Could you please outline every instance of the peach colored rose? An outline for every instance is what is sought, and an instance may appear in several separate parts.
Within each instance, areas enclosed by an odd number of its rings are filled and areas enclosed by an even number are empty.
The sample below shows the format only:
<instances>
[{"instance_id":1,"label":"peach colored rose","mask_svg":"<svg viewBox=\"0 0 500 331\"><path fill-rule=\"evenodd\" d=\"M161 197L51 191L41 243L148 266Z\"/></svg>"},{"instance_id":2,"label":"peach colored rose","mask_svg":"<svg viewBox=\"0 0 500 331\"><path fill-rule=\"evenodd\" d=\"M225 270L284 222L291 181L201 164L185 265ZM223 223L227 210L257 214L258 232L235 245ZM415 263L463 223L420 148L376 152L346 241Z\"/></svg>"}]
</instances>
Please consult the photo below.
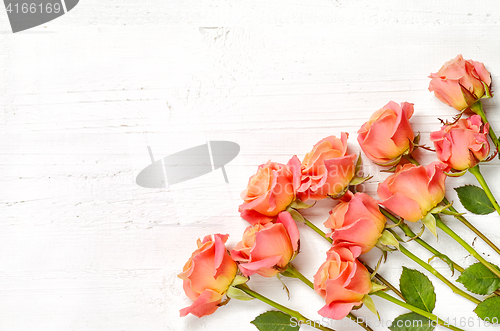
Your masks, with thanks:
<instances>
[{"instance_id":1,"label":"peach colored rose","mask_svg":"<svg viewBox=\"0 0 500 331\"><path fill-rule=\"evenodd\" d=\"M356 259L361 252L361 248L343 243L343 244L334 245L327 253L327 260L320 267L314 278L314 287L316 292L325 299L326 305L318 311L321 316L339 320L347 316L354 306L358 306L362 304L363 297L371 291L371 280L369 271Z\"/></svg>"},{"instance_id":2,"label":"peach colored rose","mask_svg":"<svg viewBox=\"0 0 500 331\"><path fill-rule=\"evenodd\" d=\"M301 185L298 190L298 197L304 201L310 199L318 200L323 199L329 196L336 197L343 195L355 174L356 154L346 155L348 133L342 132L340 140L334 136L326 137L314 145L313 149L304 158L302 162L302 170Z\"/></svg>"},{"instance_id":3,"label":"peach colored rose","mask_svg":"<svg viewBox=\"0 0 500 331\"><path fill-rule=\"evenodd\" d=\"M231 284L238 270L237 264L231 258L225 247L228 235L215 234L213 240L211 236L206 236L203 241L197 240L198 249L194 251L191 257L185 265L182 272L177 276L183 280L183 287L187 296L194 301L192 305L180 310L180 316L183 317L190 313L198 317L209 315L215 312L221 302L221 300Z\"/></svg>"},{"instance_id":4,"label":"peach colored rose","mask_svg":"<svg viewBox=\"0 0 500 331\"><path fill-rule=\"evenodd\" d=\"M467 119L460 119L454 124L443 126L440 131L432 132L430 137L434 144L439 160L454 169L460 171L473 167L479 162L487 158L490 150L490 146L488 140L488 135L489 127L488 123L483 126L480 115L474 115Z\"/></svg>"},{"instance_id":5,"label":"peach colored rose","mask_svg":"<svg viewBox=\"0 0 500 331\"><path fill-rule=\"evenodd\" d=\"M378 193L382 205L401 217L411 222L415 222L421 219L433 208L442 201L445 195L445 180L447 176L444 172L448 167L440 162L434 162L426 166L416 166L412 164L406 164L397 168L396 173L390 176L383 182L379 184Z\"/></svg>"},{"instance_id":6,"label":"peach colored rose","mask_svg":"<svg viewBox=\"0 0 500 331\"><path fill-rule=\"evenodd\" d=\"M456 109L461 111L471 106L481 98L490 96L491 75L486 69L483 63L470 60L464 60L461 54L456 57L456 58L445 63L437 73L433 73L428 77L432 79L429 86L429 91L434 91L436 97L443 102Z\"/></svg>"},{"instance_id":7,"label":"peach colored rose","mask_svg":"<svg viewBox=\"0 0 500 331\"><path fill-rule=\"evenodd\" d=\"M273 220L278 213L285 210L288 205L295 199L294 177L299 177L298 173L294 176L293 171L300 171L296 167L269 161L267 163L259 166L256 174L251 177L246 189L240 194L244 202L239 208L241 216L253 225L259 223L264 224ZM296 161L293 157L290 163Z\"/></svg>"},{"instance_id":8,"label":"peach colored rose","mask_svg":"<svg viewBox=\"0 0 500 331\"><path fill-rule=\"evenodd\" d=\"M295 256L298 252L299 246L299 233L295 222L288 212L281 212L278 216L276 223L258 224L248 227L245 231L242 239L231 252L231 257L236 261L240 263L239 266L243 275L248 276L257 273L266 277L271 277L286 269L288 264Z\"/></svg>"},{"instance_id":9,"label":"peach colored rose","mask_svg":"<svg viewBox=\"0 0 500 331\"><path fill-rule=\"evenodd\" d=\"M341 199L340 203L336 205L330 213L328 220L324 223L325 227L332 229L332 233L328 234L334 241L334 244L341 242L346 242L361 247L362 253L366 253L374 247L380 237L385 226L386 220L384 216L379 210L378 202L365 193L359 193L353 194L349 192Z\"/></svg>"},{"instance_id":10,"label":"peach colored rose","mask_svg":"<svg viewBox=\"0 0 500 331\"><path fill-rule=\"evenodd\" d=\"M363 151L374 163L385 166L393 165L398 163L402 155L411 153L413 149L414 132L408 120L412 117L414 111L412 103L404 102L400 105L392 101L390 102L371 116L368 122L364 123L359 131L357 140Z\"/></svg>"}]
</instances>

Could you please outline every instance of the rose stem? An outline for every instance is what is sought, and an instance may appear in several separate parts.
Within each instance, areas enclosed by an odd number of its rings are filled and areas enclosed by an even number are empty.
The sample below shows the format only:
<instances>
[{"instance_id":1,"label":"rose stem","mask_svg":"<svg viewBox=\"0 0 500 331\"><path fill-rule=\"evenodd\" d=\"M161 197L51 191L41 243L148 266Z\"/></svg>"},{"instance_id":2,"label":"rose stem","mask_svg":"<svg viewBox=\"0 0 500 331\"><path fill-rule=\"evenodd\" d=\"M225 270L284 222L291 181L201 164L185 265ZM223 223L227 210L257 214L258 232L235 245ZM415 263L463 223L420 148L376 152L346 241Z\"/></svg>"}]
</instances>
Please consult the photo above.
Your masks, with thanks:
<instances>
[{"instance_id":1,"label":"rose stem","mask_svg":"<svg viewBox=\"0 0 500 331\"><path fill-rule=\"evenodd\" d=\"M333 241L332 239L327 237L325 232L324 232L313 224L313 223L309 221L304 217L301 217L304 219L304 223L313 230L330 243L331 243L332 245ZM397 291L395 287L385 279L377 273L375 276L375 278L394 291L399 296L403 298L402 294L398 291ZM371 269L367 269L372 273L373 273L373 269L369 268ZM366 264L364 265L368 267Z\"/></svg>"},{"instance_id":2,"label":"rose stem","mask_svg":"<svg viewBox=\"0 0 500 331\"><path fill-rule=\"evenodd\" d=\"M436 221L437 226L461 245L472 255L480 262L498 277L500 278L500 271L495 268L487 261L472 247L460 237L444 223L441 219L439 215L435 215Z\"/></svg>"},{"instance_id":3,"label":"rose stem","mask_svg":"<svg viewBox=\"0 0 500 331\"><path fill-rule=\"evenodd\" d=\"M307 318L298 312L282 305L248 288L248 286L244 286L245 284L240 285L235 286L244 292L249 295L291 316L297 319L298 322L305 323L318 329L324 331L336 331L332 329L327 327L326 327Z\"/></svg>"},{"instance_id":4,"label":"rose stem","mask_svg":"<svg viewBox=\"0 0 500 331\"><path fill-rule=\"evenodd\" d=\"M423 247L436 256L443 255L436 249L423 240L419 237L411 230L409 226L402 222L395 216L383 208L381 206L380 209L381 213L389 219L400 227L405 234L407 236L411 238ZM454 268L461 273L464 271L464 268L454 262L450 260L452 263Z\"/></svg>"},{"instance_id":5,"label":"rose stem","mask_svg":"<svg viewBox=\"0 0 500 331\"><path fill-rule=\"evenodd\" d=\"M379 291L372 294L380 297L386 300L402 307L410 310L420 315L428 318L431 320L436 321L441 325L451 330L459 331L463 331L463 330L454 326L448 324L433 314L413 306L397 299L382 291Z\"/></svg>"},{"instance_id":6,"label":"rose stem","mask_svg":"<svg viewBox=\"0 0 500 331\"><path fill-rule=\"evenodd\" d=\"M451 326L446 326L445 323L434 315L412 306L389 295L381 291L372 294L383 297L387 300L397 304L410 310L422 316L432 319L436 320L442 325L452 330L456 330L463 331L463 330L450 325ZM312 225L313 230L319 234L324 238L331 243L333 242L330 238L326 237L326 234L309 221L304 218L305 222L308 226ZM377 274L375 277L379 280L385 285L392 289L394 286L384 279L385 278L380 279ZM464 295L470 300L467 296L469 296L478 303L482 302L462 291ZM462 290L457 288L458 292ZM420 260L424 264L426 263ZM448 282L443 276L441 276ZM415 256L416 260L418 258ZM401 294L400 296L404 298ZM397 293L400 293L398 290ZM450 285L454 286L453 284Z\"/></svg>"},{"instance_id":7,"label":"rose stem","mask_svg":"<svg viewBox=\"0 0 500 331\"><path fill-rule=\"evenodd\" d=\"M401 292L388 281L380 275L376 273L375 278L376 278L385 285L402 299L405 300L405 299ZM362 261L363 264L372 275L375 271L367 264L363 262Z\"/></svg>"},{"instance_id":8,"label":"rose stem","mask_svg":"<svg viewBox=\"0 0 500 331\"><path fill-rule=\"evenodd\" d=\"M333 241L331 238L327 237L326 233L324 232L311 222L304 217L302 215L305 224L317 233L321 235L323 237L328 241L331 243L333 243Z\"/></svg>"},{"instance_id":9,"label":"rose stem","mask_svg":"<svg viewBox=\"0 0 500 331\"><path fill-rule=\"evenodd\" d=\"M466 218L461 215L459 215L458 211L452 206L450 206L449 209L451 212L455 213L453 216L465 225L472 231L477 235L484 241L496 252L500 255L500 248L499 248L480 231L467 220ZM411 156L405 156L405 160L406 159L413 164L418 165L416 166L421 165ZM450 205L449 201L445 198L443 198L443 203L446 205Z\"/></svg>"},{"instance_id":10,"label":"rose stem","mask_svg":"<svg viewBox=\"0 0 500 331\"><path fill-rule=\"evenodd\" d=\"M484 190L488 198L500 216L500 206L493 195L485 180L480 171L479 166L480 165L475 165L477 166L468 169L470 173L474 175Z\"/></svg>"},{"instance_id":11,"label":"rose stem","mask_svg":"<svg viewBox=\"0 0 500 331\"><path fill-rule=\"evenodd\" d=\"M481 101L479 99L479 101L472 105L470 108L472 111L480 116L484 124L490 123L489 122L483 109ZM500 143L490 124L489 129L489 134L493 142L497 149L497 151L500 147Z\"/></svg>"},{"instance_id":12,"label":"rose stem","mask_svg":"<svg viewBox=\"0 0 500 331\"><path fill-rule=\"evenodd\" d=\"M400 243L399 249L402 253L425 269L439 279L445 284L452 289L453 292L462 296L472 302L476 304L482 303L481 301L455 286L452 282L447 279L434 268L429 264L425 262L416 256L407 249ZM399 242L403 240L391 229L387 229L398 239Z\"/></svg>"},{"instance_id":13,"label":"rose stem","mask_svg":"<svg viewBox=\"0 0 500 331\"><path fill-rule=\"evenodd\" d=\"M432 246L420 238L411 230L409 226L402 222L399 222L399 219L386 210L380 206L380 211L388 218L393 222L397 224L402 229L406 236L410 237L418 243L425 248L435 256L444 255ZM464 273L464 268L455 262L448 258L453 265L454 269L461 273ZM500 296L500 290L496 290L494 293L495 295Z\"/></svg>"},{"instance_id":14,"label":"rose stem","mask_svg":"<svg viewBox=\"0 0 500 331\"><path fill-rule=\"evenodd\" d=\"M314 284L302 274L298 271L296 267L289 263L287 268L286 271L294 277L300 280L309 287L314 290ZM347 316L347 317L357 323L366 330L369 331L373 331L366 323L359 321L359 320L356 316L351 313L350 312Z\"/></svg>"},{"instance_id":15,"label":"rose stem","mask_svg":"<svg viewBox=\"0 0 500 331\"><path fill-rule=\"evenodd\" d=\"M449 209L453 214L454 217L460 221L465 225L472 231L477 235L484 241L496 252L500 255L500 248L499 248L492 242L481 232L468 221L464 216L460 215L456 209L452 206L450 206ZM445 198L444 197L443 202L444 204L449 205L449 201Z\"/></svg>"}]
</instances>

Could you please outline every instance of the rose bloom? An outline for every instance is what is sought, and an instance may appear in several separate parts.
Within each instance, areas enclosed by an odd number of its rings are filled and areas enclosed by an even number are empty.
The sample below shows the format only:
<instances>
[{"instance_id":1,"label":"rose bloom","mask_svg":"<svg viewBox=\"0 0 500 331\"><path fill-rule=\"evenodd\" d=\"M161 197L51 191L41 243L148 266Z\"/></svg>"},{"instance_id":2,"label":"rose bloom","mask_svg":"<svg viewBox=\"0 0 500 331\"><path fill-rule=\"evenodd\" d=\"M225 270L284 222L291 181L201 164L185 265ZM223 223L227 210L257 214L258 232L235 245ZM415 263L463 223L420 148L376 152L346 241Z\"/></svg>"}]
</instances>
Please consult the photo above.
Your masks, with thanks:
<instances>
[{"instance_id":1,"label":"rose bloom","mask_svg":"<svg viewBox=\"0 0 500 331\"><path fill-rule=\"evenodd\" d=\"M250 178L247 187L241 194L244 203L239 206L241 216L252 224L260 223L264 224L273 220L277 214L284 210L295 198L294 179L293 170L299 171L299 169L278 163L269 161L265 164L259 166L257 173ZM297 173L296 178L300 175Z\"/></svg>"},{"instance_id":2,"label":"rose bloom","mask_svg":"<svg viewBox=\"0 0 500 331\"><path fill-rule=\"evenodd\" d=\"M414 111L412 103L404 102L400 105L392 101L376 112L370 118L368 122L364 123L358 133L358 142L365 154L375 163L383 166L387 166L397 164L403 154L410 154L413 150L414 133L409 121L412 116Z\"/></svg>"},{"instance_id":3,"label":"rose bloom","mask_svg":"<svg viewBox=\"0 0 500 331\"><path fill-rule=\"evenodd\" d=\"M370 251L375 245L380 237L386 223L386 217L380 212L378 202L365 193L359 193L353 194L349 192L341 199L340 203L336 205L330 213L328 220L324 223L325 227L332 229L332 233L328 234L333 240L335 244L339 242L346 242L361 247L363 253Z\"/></svg>"},{"instance_id":4,"label":"rose bloom","mask_svg":"<svg viewBox=\"0 0 500 331\"><path fill-rule=\"evenodd\" d=\"M182 272L177 276L183 280L183 287L187 296L194 301L192 305L180 310L180 316L183 317L190 313L198 317L209 315L215 312L219 306L221 300L231 284L238 270L237 264L229 255L225 247L228 235L215 234L213 240L211 236L206 236L203 241L197 240L198 249L193 252L191 257L185 265Z\"/></svg>"},{"instance_id":5,"label":"rose bloom","mask_svg":"<svg viewBox=\"0 0 500 331\"><path fill-rule=\"evenodd\" d=\"M447 166L440 162L434 162L426 166L418 166L411 164L406 164L397 168L396 173L390 176L383 182L379 184L378 193L382 205L401 217L411 222L415 222L421 219L433 208L442 201L445 195L445 183L446 175L443 171L447 169Z\"/></svg>"},{"instance_id":6,"label":"rose bloom","mask_svg":"<svg viewBox=\"0 0 500 331\"><path fill-rule=\"evenodd\" d=\"M313 149L304 158L302 162L302 170L301 185L298 191L299 198L304 201L310 199L318 200L323 199L329 196L336 197L343 194L351 181L355 174L356 154L346 155L348 133L342 132L340 140L334 136L326 137L314 145Z\"/></svg>"},{"instance_id":7,"label":"rose bloom","mask_svg":"<svg viewBox=\"0 0 500 331\"><path fill-rule=\"evenodd\" d=\"M487 158L490 151L490 147L487 136L489 129L489 124L483 125L480 115L474 115L467 119L460 119L454 124L443 126L440 131L432 132L430 137L434 144L439 160L454 169L460 171L468 169L475 166L479 162Z\"/></svg>"},{"instance_id":8,"label":"rose bloom","mask_svg":"<svg viewBox=\"0 0 500 331\"><path fill-rule=\"evenodd\" d=\"M339 320L347 316L354 306L358 306L362 304L363 297L371 291L371 279L369 271L356 259L361 252L361 248L343 243L343 244L334 245L327 253L327 260L320 267L314 277L314 288L317 293L326 300L326 305L318 311L321 316L337 320Z\"/></svg>"},{"instance_id":9,"label":"rose bloom","mask_svg":"<svg viewBox=\"0 0 500 331\"><path fill-rule=\"evenodd\" d=\"M257 273L266 277L271 277L286 269L288 264L295 256L298 252L299 246L299 232L295 222L288 212L281 212L278 217L275 223L259 224L248 227L245 231L242 239L231 252L231 256L234 260L240 262L239 266L243 275L248 276Z\"/></svg>"},{"instance_id":10,"label":"rose bloom","mask_svg":"<svg viewBox=\"0 0 500 331\"><path fill-rule=\"evenodd\" d=\"M456 58L445 63L437 73L433 73L428 77L432 79L429 86L429 91L434 91L436 97L443 102L456 109L461 111L471 106L481 98L486 95L487 96L491 95L490 87L491 83L491 75L486 69L483 63L470 60L464 60L461 54L456 57Z\"/></svg>"}]
</instances>

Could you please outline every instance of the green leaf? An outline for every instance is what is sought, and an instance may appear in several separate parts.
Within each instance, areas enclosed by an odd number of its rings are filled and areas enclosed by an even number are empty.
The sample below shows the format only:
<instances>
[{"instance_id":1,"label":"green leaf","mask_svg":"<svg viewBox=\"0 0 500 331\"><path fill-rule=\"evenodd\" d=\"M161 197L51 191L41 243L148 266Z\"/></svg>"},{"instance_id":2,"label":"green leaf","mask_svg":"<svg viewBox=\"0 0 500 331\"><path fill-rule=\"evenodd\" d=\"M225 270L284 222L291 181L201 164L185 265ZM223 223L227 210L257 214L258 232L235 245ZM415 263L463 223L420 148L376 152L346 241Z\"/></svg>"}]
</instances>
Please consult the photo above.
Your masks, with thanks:
<instances>
[{"instance_id":1,"label":"green leaf","mask_svg":"<svg viewBox=\"0 0 500 331\"><path fill-rule=\"evenodd\" d=\"M459 177L465 175L465 173L466 173L468 169L464 169L466 170L454 172L444 172L447 176L452 177Z\"/></svg>"},{"instance_id":2,"label":"green leaf","mask_svg":"<svg viewBox=\"0 0 500 331\"><path fill-rule=\"evenodd\" d=\"M349 185L355 186L364 183L374 177L372 176L367 176L365 177L352 177L354 178L350 181Z\"/></svg>"},{"instance_id":3,"label":"green leaf","mask_svg":"<svg viewBox=\"0 0 500 331\"><path fill-rule=\"evenodd\" d=\"M422 220L422 222L425 226L426 228L430 230L433 235L437 238L438 238L437 231L436 220L432 213L428 212Z\"/></svg>"},{"instance_id":4,"label":"green leaf","mask_svg":"<svg viewBox=\"0 0 500 331\"><path fill-rule=\"evenodd\" d=\"M231 284L231 286L235 286L240 285L246 283L249 279L250 278L240 275L236 275Z\"/></svg>"},{"instance_id":5,"label":"green leaf","mask_svg":"<svg viewBox=\"0 0 500 331\"><path fill-rule=\"evenodd\" d=\"M379 322L380 320L380 316L372 299L369 295L365 295L363 298L363 304L373 313L378 316Z\"/></svg>"},{"instance_id":6,"label":"green leaf","mask_svg":"<svg viewBox=\"0 0 500 331\"><path fill-rule=\"evenodd\" d=\"M477 263L470 266L466 269L464 271L457 280L459 282L465 286L470 292L477 294L484 295L488 295L492 293L500 287L500 280L497 276L481 263ZM497 269L500 270L497 266L493 266Z\"/></svg>"},{"instance_id":7,"label":"green leaf","mask_svg":"<svg viewBox=\"0 0 500 331\"><path fill-rule=\"evenodd\" d=\"M289 208L289 209L285 210L289 212L291 216L296 222L300 222L305 223L305 219L304 218L297 210Z\"/></svg>"},{"instance_id":8,"label":"green leaf","mask_svg":"<svg viewBox=\"0 0 500 331\"><path fill-rule=\"evenodd\" d=\"M435 329L434 322L429 319L418 314L413 312L398 316L392 323L389 329L392 331L431 331Z\"/></svg>"},{"instance_id":9,"label":"green leaf","mask_svg":"<svg viewBox=\"0 0 500 331\"><path fill-rule=\"evenodd\" d=\"M432 283L426 276L419 271L403 267L403 271L400 280L400 289L407 303L428 312L432 312L435 306L436 297Z\"/></svg>"},{"instance_id":10,"label":"green leaf","mask_svg":"<svg viewBox=\"0 0 500 331\"><path fill-rule=\"evenodd\" d=\"M371 283L372 287L369 293L369 294L373 293L387 289L387 286L377 283L372 281Z\"/></svg>"},{"instance_id":11,"label":"green leaf","mask_svg":"<svg viewBox=\"0 0 500 331\"><path fill-rule=\"evenodd\" d=\"M298 320L289 315L279 311L269 311L260 315L254 319L251 323L255 325L260 331L295 331L299 330L300 326Z\"/></svg>"},{"instance_id":12,"label":"green leaf","mask_svg":"<svg viewBox=\"0 0 500 331\"><path fill-rule=\"evenodd\" d=\"M455 269L454 266L453 261L447 256L443 254L439 253L441 254L436 254L429 258L428 263L430 263L433 259L437 257L438 258L445 262L446 262L452 273L452 277L454 274Z\"/></svg>"},{"instance_id":13,"label":"green leaf","mask_svg":"<svg viewBox=\"0 0 500 331\"><path fill-rule=\"evenodd\" d=\"M382 236L378 239L378 243L388 246L393 246L399 248L399 242L394 236L392 233L386 230L385 229L382 233Z\"/></svg>"},{"instance_id":14,"label":"green leaf","mask_svg":"<svg viewBox=\"0 0 500 331\"><path fill-rule=\"evenodd\" d=\"M418 134L414 136L413 144L415 145L419 145L421 136L421 134L419 131Z\"/></svg>"},{"instance_id":15,"label":"green leaf","mask_svg":"<svg viewBox=\"0 0 500 331\"><path fill-rule=\"evenodd\" d=\"M467 210L475 214L483 215L493 213L495 210L493 206L483 189L473 185L464 185L466 186L459 187L455 189L462 204Z\"/></svg>"},{"instance_id":16,"label":"green leaf","mask_svg":"<svg viewBox=\"0 0 500 331\"><path fill-rule=\"evenodd\" d=\"M474 311L480 318L490 323L499 324L500 318L500 297L492 297L482 302L478 305Z\"/></svg>"},{"instance_id":17,"label":"green leaf","mask_svg":"<svg viewBox=\"0 0 500 331\"><path fill-rule=\"evenodd\" d=\"M442 213L445 210L452 206L453 203L450 203L446 205L439 205L430 210L429 213L434 214Z\"/></svg>"},{"instance_id":18,"label":"green leaf","mask_svg":"<svg viewBox=\"0 0 500 331\"><path fill-rule=\"evenodd\" d=\"M355 175L359 173L358 172L361 170L362 162L361 153L359 153L358 156L355 168Z\"/></svg>"},{"instance_id":19,"label":"green leaf","mask_svg":"<svg viewBox=\"0 0 500 331\"><path fill-rule=\"evenodd\" d=\"M244 291L233 286L230 286L227 291L226 294L228 298L246 301L254 299L254 298L244 292Z\"/></svg>"},{"instance_id":20,"label":"green leaf","mask_svg":"<svg viewBox=\"0 0 500 331\"><path fill-rule=\"evenodd\" d=\"M314 206L315 202L311 204L308 204L298 199L292 201L288 207L298 210L301 209L307 209L313 206Z\"/></svg>"}]
</instances>

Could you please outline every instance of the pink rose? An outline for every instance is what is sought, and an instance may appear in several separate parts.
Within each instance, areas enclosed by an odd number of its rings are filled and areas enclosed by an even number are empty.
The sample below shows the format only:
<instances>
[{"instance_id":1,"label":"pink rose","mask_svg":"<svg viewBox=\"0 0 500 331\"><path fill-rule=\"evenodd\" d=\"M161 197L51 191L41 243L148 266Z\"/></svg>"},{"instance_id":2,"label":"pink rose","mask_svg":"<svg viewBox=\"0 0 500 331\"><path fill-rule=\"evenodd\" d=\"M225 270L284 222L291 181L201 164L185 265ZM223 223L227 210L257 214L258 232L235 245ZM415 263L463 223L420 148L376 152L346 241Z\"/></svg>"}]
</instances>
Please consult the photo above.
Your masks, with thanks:
<instances>
[{"instance_id":1,"label":"pink rose","mask_svg":"<svg viewBox=\"0 0 500 331\"><path fill-rule=\"evenodd\" d=\"M468 119L460 119L454 124L444 125L440 131L432 132L430 137L434 144L439 160L454 169L460 171L474 167L479 162L487 158L490 150L490 146L487 138L489 129L489 124L483 125L480 115L474 115Z\"/></svg>"},{"instance_id":2,"label":"pink rose","mask_svg":"<svg viewBox=\"0 0 500 331\"><path fill-rule=\"evenodd\" d=\"M326 305L318 312L321 316L339 320L347 316L354 306L358 306L362 304L363 297L371 291L371 279L370 274L366 268L356 259L361 252L361 248L344 244L339 244L333 246L327 253L327 260L320 267L314 278L314 287L316 292L325 299Z\"/></svg>"},{"instance_id":3,"label":"pink rose","mask_svg":"<svg viewBox=\"0 0 500 331\"><path fill-rule=\"evenodd\" d=\"M461 54L456 57L456 58L445 63L437 73L433 73L428 77L432 79L429 86L429 91L434 91L436 97L445 103L460 111L469 107L475 103L484 96L491 96L491 92L490 88L491 82L491 76L482 63L470 60L464 60Z\"/></svg>"},{"instance_id":4,"label":"pink rose","mask_svg":"<svg viewBox=\"0 0 500 331\"><path fill-rule=\"evenodd\" d=\"M348 133L342 132L340 140L334 136L330 136L319 141L308 154L307 153L302 162L302 172L301 185L298 191L299 198L304 201L310 199L320 200L329 196L336 197L343 195L355 174L356 154L346 155Z\"/></svg>"},{"instance_id":5,"label":"pink rose","mask_svg":"<svg viewBox=\"0 0 500 331\"><path fill-rule=\"evenodd\" d=\"M251 177L246 189L240 194L244 202L239 208L241 216L252 224L260 223L264 224L273 220L278 213L285 210L290 203L295 199L294 176L296 181L299 180L299 169L295 167L269 161L265 164L259 166L256 174ZM293 157L290 163L297 162ZM293 171L297 172L295 177Z\"/></svg>"},{"instance_id":6,"label":"pink rose","mask_svg":"<svg viewBox=\"0 0 500 331\"><path fill-rule=\"evenodd\" d=\"M287 268L288 263L293 259L298 252L299 246L299 233L295 222L288 212L281 212L278 216L276 223L258 224L248 227L245 231L242 239L231 252L231 256L234 260L240 262L239 266L243 275L248 276L257 273L268 278L274 276Z\"/></svg>"},{"instance_id":7,"label":"pink rose","mask_svg":"<svg viewBox=\"0 0 500 331\"><path fill-rule=\"evenodd\" d=\"M364 123L358 133L358 142L365 154L375 163L384 166L394 165L398 163L402 155L411 153L413 149L414 132L408 120L412 117L414 111L413 104L405 102L400 105L392 101L376 112L370 118L368 122Z\"/></svg>"},{"instance_id":8,"label":"pink rose","mask_svg":"<svg viewBox=\"0 0 500 331\"><path fill-rule=\"evenodd\" d=\"M444 171L448 167L441 162L434 162L426 166L416 166L412 164L406 164L403 166L398 166L396 173L390 176L383 182L379 184L378 193L382 205L401 217L411 222L415 222L421 219L432 209L443 200L445 193L445 183L446 175Z\"/></svg>"},{"instance_id":9,"label":"pink rose","mask_svg":"<svg viewBox=\"0 0 500 331\"><path fill-rule=\"evenodd\" d=\"M361 247L362 253L366 253L374 247L385 227L386 220L384 215L380 212L378 204L375 200L365 193L359 193L353 194L349 192L342 199L330 212L330 216L324 224L326 228L331 228L333 232L328 235L334 240L334 244L341 242L347 242L353 245Z\"/></svg>"},{"instance_id":10,"label":"pink rose","mask_svg":"<svg viewBox=\"0 0 500 331\"><path fill-rule=\"evenodd\" d=\"M228 235L215 234L213 241L211 236L207 236L201 241L198 239L197 243L198 247L183 268L183 272L177 276L183 280L183 287L187 296L194 301L192 305L180 310L180 316L183 317L190 313L198 317L212 314L217 310L223 296L231 284L238 270L237 264L232 260L225 247Z\"/></svg>"}]
</instances>

